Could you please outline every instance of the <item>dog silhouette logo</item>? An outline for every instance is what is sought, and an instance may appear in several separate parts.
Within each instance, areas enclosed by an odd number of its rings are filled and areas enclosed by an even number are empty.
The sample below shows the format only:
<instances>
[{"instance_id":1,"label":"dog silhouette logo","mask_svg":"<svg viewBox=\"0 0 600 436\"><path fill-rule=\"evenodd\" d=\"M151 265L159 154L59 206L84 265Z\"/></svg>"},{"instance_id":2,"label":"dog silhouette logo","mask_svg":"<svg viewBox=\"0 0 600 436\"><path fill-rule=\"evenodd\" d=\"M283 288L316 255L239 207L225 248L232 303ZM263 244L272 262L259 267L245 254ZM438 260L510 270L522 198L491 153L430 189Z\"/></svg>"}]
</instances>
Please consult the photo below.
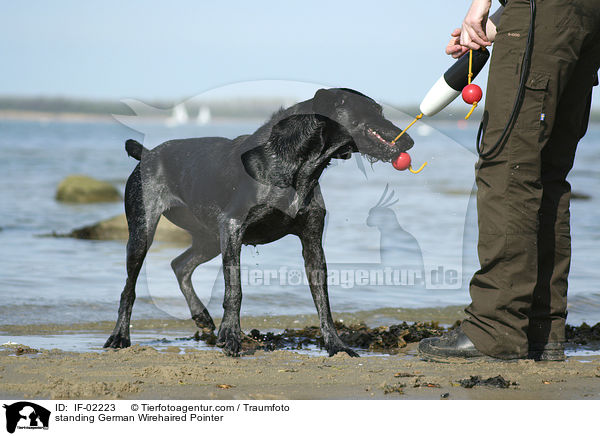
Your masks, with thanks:
<instances>
[{"instance_id":1,"label":"dog silhouette logo","mask_svg":"<svg viewBox=\"0 0 600 436\"><path fill-rule=\"evenodd\" d=\"M22 401L23 402L17 402L10 405L2 405L6 410L6 428L9 433L14 433L17 428L22 429L48 429L50 416L51 412L45 408L34 403Z\"/></svg>"}]
</instances>

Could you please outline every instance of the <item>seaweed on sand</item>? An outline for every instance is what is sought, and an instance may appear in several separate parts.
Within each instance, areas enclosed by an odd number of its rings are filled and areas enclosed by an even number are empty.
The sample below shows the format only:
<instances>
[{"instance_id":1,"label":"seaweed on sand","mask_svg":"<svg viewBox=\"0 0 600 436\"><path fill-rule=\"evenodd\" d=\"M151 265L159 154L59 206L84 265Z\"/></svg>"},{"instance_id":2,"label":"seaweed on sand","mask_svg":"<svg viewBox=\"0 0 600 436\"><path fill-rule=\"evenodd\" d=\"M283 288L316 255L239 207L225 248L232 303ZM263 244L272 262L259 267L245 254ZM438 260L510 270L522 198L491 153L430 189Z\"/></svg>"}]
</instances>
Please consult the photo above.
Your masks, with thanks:
<instances>
[{"instance_id":1,"label":"seaweed on sand","mask_svg":"<svg viewBox=\"0 0 600 436\"><path fill-rule=\"evenodd\" d=\"M392 353L396 352L401 348L405 347L408 343L417 342L424 338L440 335L448 330L434 322L401 323L385 327L369 328L363 323L348 325L336 321L336 327L342 340L351 347L359 349ZM323 339L319 327L310 326L299 329L285 329L282 333L262 332L256 329L251 330L243 339L243 347L247 350L259 350L272 351L280 349L301 349L311 346L324 347ZM201 340L212 346L216 343L216 338L213 333L199 332L193 338L197 340Z\"/></svg>"}]
</instances>

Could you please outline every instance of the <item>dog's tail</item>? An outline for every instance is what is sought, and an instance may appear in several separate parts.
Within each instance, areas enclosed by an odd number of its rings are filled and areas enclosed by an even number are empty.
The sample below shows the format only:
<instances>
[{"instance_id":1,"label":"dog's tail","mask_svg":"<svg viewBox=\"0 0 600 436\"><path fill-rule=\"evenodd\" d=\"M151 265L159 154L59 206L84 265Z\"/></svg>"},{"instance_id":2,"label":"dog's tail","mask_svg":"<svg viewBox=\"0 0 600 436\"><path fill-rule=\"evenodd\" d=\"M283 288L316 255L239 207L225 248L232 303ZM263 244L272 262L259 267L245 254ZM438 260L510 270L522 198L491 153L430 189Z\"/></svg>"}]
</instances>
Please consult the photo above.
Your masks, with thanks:
<instances>
[{"instance_id":1,"label":"dog's tail","mask_svg":"<svg viewBox=\"0 0 600 436\"><path fill-rule=\"evenodd\" d=\"M148 151L142 144L137 141L132 139L128 139L125 144L125 148L128 155L139 161L141 160L143 152Z\"/></svg>"}]
</instances>

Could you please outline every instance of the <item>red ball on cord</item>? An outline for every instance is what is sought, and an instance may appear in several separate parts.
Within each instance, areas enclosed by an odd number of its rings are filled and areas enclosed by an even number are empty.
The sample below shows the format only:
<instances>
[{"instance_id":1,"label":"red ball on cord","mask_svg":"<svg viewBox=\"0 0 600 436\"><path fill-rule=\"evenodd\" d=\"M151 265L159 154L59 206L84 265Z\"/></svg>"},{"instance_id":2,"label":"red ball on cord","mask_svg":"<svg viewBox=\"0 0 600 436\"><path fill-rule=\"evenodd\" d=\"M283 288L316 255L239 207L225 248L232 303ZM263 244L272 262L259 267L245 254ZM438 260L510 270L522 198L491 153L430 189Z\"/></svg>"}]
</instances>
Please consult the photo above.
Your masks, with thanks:
<instances>
[{"instance_id":1,"label":"red ball on cord","mask_svg":"<svg viewBox=\"0 0 600 436\"><path fill-rule=\"evenodd\" d=\"M472 104L481 100L483 95L481 88L475 84L469 84L463 88L462 93L462 97L466 104Z\"/></svg>"},{"instance_id":2,"label":"red ball on cord","mask_svg":"<svg viewBox=\"0 0 600 436\"><path fill-rule=\"evenodd\" d=\"M411 164L411 158L409 154L404 152L401 152L398 157L392 161L392 164L395 169L401 171L405 170L409 168Z\"/></svg>"}]
</instances>

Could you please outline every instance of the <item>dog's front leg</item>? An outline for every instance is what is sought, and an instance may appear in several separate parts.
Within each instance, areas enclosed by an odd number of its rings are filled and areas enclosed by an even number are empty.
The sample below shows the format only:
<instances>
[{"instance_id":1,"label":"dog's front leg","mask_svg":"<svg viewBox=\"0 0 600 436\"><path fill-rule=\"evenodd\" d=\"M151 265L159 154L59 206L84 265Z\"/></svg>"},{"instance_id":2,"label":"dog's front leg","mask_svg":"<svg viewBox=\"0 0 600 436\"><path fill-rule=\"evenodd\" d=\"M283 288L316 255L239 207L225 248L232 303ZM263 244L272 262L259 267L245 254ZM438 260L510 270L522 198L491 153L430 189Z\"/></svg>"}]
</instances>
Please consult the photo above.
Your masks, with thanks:
<instances>
[{"instance_id":1,"label":"dog's front leg","mask_svg":"<svg viewBox=\"0 0 600 436\"><path fill-rule=\"evenodd\" d=\"M239 356L241 348L241 338L240 315L242 296L240 269L240 257L242 241L241 224L235 220L229 220L221 225L220 236L225 286L223 306L224 312L220 326L218 336L217 346L222 347L225 354L232 356Z\"/></svg>"},{"instance_id":2,"label":"dog's front leg","mask_svg":"<svg viewBox=\"0 0 600 436\"><path fill-rule=\"evenodd\" d=\"M311 292L318 314L320 321L320 326L326 348L330 357L339 352L344 352L353 357L359 357L359 355L343 343L336 330L333 321L329 302L327 286L327 269L324 252L322 246L322 237L325 211L323 211L322 218L315 216L309 219L300 235L303 251L306 272L309 282Z\"/></svg>"}]
</instances>

